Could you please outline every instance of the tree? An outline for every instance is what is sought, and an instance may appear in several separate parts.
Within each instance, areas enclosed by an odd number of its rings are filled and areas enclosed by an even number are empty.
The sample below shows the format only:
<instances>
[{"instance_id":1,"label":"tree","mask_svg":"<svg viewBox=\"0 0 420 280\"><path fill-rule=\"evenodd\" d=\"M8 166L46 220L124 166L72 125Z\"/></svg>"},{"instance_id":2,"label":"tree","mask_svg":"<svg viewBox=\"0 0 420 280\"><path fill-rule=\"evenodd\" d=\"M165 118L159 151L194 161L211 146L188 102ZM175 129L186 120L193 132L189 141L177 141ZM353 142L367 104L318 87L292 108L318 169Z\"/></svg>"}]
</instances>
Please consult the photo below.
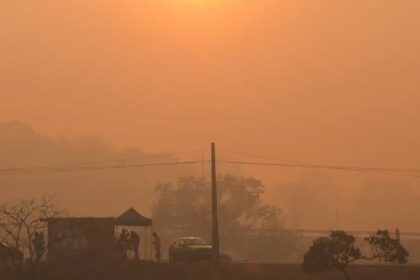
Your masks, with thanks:
<instances>
[{"instance_id":1,"label":"tree","mask_svg":"<svg viewBox=\"0 0 420 280\"><path fill-rule=\"evenodd\" d=\"M370 245L372 255L371 259L378 259L379 261L383 261L394 264L402 264L406 263L409 255L408 251L404 247L400 242L399 238L393 238L390 234L388 230L378 230L376 233L371 235L365 239Z\"/></svg>"},{"instance_id":2,"label":"tree","mask_svg":"<svg viewBox=\"0 0 420 280\"><path fill-rule=\"evenodd\" d=\"M304 270L311 272L322 272L331 269L338 269L343 273L346 279L350 279L345 267L363 257L362 256L360 249L356 247L355 243L356 239L351 235L349 235L343 231L332 231L328 237L322 237L315 240L309 250L304 256L304 261L303 266Z\"/></svg>"},{"instance_id":3,"label":"tree","mask_svg":"<svg viewBox=\"0 0 420 280\"><path fill-rule=\"evenodd\" d=\"M17 203L12 205L4 204L0 206L0 240L12 245L25 256L21 258L11 258L6 264L9 269L13 270L17 279L24 279L26 275L24 270L27 268L31 277L35 274L42 258L51 244L46 243L41 246L36 246L35 237L46 231L46 224L43 219L48 218L52 218L64 215L66 213L61 210L53 196L45 196L38 199L20 199ZM24 261L26 256L27 261Z\"/></svg>"},{"instance_id":4,"label":"tree","mask_svg":"<svg viewBox=\"0 0 420 280\"><path fill-rule=\"evenodd\" d=\"M283 233L282 224L280 218L281 210L263 201L262 197L265 187L260 180L253 178L244 178L227 175L218 177L218 196L220 232L223 240L222 245L225 249L232 249L236 251L243 251L244 237L251 238L251 234L262 239L278 234L282 237L291 237L287 242L276 242L280 244L289 245L277 251L283 254L291 249L294 243L291 236ZM157 201L153 208L153 215L157 229L166 232L174 232L172 236L166 238L172 238L181 235L188 235L195 234L209 239L211 235L211 206L210 183L206 178L188 177L182 177L175 183L160 184L155 188L158 195ZM250 250L258 247L258 243L252 243ZM270 234L261 235L262 232Z\"/></svg>"},{"instance_id":5,"label":"tree","mask_svg":"<svg viewBox=\"0 0 420 280\"><path fill-rule=\"evenodd\" d=\"M401 244L399 239L391 237L387 230L379 230L365 239L369 243L371 250L371 256L362 255L361 251L355 244L356 238L342 231L332 231L329 236L315 239L308 252L304 256L303 269L309 272L321 272L333 269L338 269L343 273L346 279L350 279L346 269L348 265L360 260L370 261L375 260L383 260L388 263L397 264L402 264L407 262L407 258L409 254Z\"/></svg>"},{"instance_id":6,"label":"tree","mask_svg":"<svg viewBox=\"0 0 420 280\"><path fill-rule=\"evenodd\" d=\"M267 229L276 227L280 225L280 210L277 208L262 201L261 197L264 192L264 187L260 180L252 178L238 178L230 175L218 177L218 200L220 216L221 230L224 232L230 232L242 229ZM166 227L173 228L179 226L188 226L196 229L201 232L211 232L210 183L206 178L187 177L183 177L176 183L159 184L156 188L158 195L158 200L153 209L153 215L156 221L164 221Z\"/></svg>"}]
</instances>

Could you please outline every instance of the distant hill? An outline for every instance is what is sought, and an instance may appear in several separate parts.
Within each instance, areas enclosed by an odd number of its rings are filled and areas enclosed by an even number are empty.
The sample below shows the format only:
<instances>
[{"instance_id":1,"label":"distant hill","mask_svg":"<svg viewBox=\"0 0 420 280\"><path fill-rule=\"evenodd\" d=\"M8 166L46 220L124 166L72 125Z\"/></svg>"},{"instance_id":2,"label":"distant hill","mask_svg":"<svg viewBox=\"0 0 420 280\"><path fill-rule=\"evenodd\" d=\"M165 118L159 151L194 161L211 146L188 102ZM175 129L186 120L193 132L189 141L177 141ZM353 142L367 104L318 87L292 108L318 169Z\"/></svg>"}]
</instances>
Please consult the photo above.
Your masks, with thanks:
<instances>
[{"instance_id":1,"label":"distant hill","mask_svg":"<svg viewBox=\"0 0 420 280\"><path fill-rule=\"evenodd\" d=\"M158 182L174 180L180 176L194 174L197 170L189 166L177 167L152 168L153 167L95 171L84 171L64 173L10 175L0 175L0 202L10 201L22 197L32 197L44 194L56 194L65 208L75 215L116 215L132 205L147 214L153 201L154 187ZM56 165L86 163L114 160L118 161L129 158L141 158L155 156L144 152L139 149L132 149L118 150L99 139L81 139L77 140L55 139L42 135L33 130L31 126L18 122L0 123L0 168ZM162 157L153 158L153 162L166 161L176 161L176 158L162 155ZM134 161L138 163L151 162L152 158Z\"/></svg>"}]
</instances>

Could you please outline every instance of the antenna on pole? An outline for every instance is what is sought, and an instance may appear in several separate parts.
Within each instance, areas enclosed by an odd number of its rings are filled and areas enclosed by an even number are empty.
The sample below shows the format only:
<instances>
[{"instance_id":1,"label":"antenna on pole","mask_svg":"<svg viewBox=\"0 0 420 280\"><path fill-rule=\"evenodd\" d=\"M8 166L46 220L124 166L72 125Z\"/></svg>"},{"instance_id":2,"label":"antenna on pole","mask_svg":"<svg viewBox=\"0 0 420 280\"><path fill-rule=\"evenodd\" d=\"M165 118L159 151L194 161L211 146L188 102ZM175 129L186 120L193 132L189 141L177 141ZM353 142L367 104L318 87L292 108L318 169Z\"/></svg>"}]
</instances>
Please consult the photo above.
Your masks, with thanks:
<instances>
[{"instance_id":1,"label":"antenna on pole","mask_svg":"<svg viewBox=\"0 0 420 280\"><path fill-rule=\"evenodd\" d=\"M218 219L218 210L217 187L216 163L216 152L215 143L211 143L211 186L212 192L211 190L212 196L212 246L213 250L212 267L212 280L218 280L219 272L218 268L219 264L219 242Z\"/></svg>"}]
</instances>

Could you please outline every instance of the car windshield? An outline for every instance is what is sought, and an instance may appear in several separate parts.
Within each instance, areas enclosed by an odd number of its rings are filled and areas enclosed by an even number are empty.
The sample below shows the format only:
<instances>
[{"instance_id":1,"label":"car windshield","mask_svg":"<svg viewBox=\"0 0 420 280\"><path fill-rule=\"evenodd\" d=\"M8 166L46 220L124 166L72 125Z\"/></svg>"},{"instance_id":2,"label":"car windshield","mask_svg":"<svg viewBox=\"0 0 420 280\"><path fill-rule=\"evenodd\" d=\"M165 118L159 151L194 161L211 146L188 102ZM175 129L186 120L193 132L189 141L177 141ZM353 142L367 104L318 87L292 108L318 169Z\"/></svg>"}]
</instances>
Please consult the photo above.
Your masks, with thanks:
<instances>
[{"instance_id":1,"label":"car windshield","mask_svg":"<svg viewBox=\"0 0 420 280\"><path fill-rule=\"evenodd\" d=\"M206 245L205 241L201 239L197 239L199 238L195 239L185 239L183 242L183 244L188 245Z\"/></svg>"}]
</instances>

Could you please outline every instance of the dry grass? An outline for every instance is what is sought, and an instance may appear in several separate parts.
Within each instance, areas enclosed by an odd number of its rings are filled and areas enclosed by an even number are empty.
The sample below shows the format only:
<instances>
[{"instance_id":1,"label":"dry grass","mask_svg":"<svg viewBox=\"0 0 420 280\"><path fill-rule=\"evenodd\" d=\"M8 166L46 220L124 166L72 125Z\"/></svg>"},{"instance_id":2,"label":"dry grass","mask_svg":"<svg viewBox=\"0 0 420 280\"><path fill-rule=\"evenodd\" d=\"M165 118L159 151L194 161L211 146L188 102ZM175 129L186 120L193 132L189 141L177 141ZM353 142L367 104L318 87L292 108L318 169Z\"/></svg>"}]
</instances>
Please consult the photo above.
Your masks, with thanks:
<instances>
[{"instance_id":1,"label":"dry grass","mask_svg":"<svg viewBox=\"0 0 420 280\"><path fill-rule=\"evenodd\" d=\"M207 264L203 264L188 266L172 266L167 264L139 263L129 262L131 263L89 263L50 265L43 267L37 279L50 280L118 280L120 279L129 280L210 280L210 266ZM332 271L327 273L313 274L309 274L302 271L300 265L274 264L234 264L223 266L221 272L221 280L330 280L336 280L344 279L343 275L336 271ZM420 279L420 267L416 266L353 266L348 269L352 280L401 280ZM7 277L4 271L0 275L0 279L8 280L13 278Z\"/></svg>"}]
</instances>

